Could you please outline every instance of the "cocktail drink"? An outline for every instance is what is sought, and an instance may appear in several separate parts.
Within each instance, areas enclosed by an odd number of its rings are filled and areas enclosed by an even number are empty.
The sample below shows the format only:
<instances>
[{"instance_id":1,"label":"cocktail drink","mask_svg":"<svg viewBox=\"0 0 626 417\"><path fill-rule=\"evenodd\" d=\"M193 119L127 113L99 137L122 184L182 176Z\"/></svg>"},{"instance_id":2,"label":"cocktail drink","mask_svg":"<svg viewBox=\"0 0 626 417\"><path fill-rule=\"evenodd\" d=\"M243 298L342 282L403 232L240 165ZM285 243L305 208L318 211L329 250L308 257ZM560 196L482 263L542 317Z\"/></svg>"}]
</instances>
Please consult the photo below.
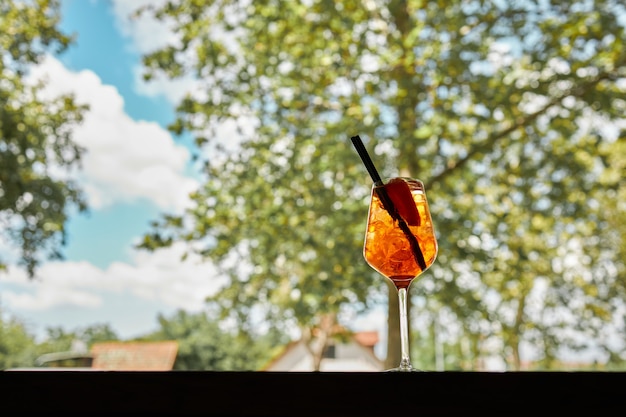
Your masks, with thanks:
<instances>
[{"instance_id":1,"label":"cocktail drink","mask_svg":"<svg viewBox=\"0 0 626 417\"><path fill-rule=\"evenodd\" d=\"M407 314L407 293L410 285L416 278L430 267L436 258L438 247L423 183L416 179L398 177L375 182L372 188L364 247L364 258L370 266L393 282L398 292L400 310L401 364L390 371L413 371L409 355L408 323Z\"/></svg>"},{"instance_id":2,"label":"cocktail drink","mask_svg":"<svg viewBox=\"0 0 626 417\"><path fill-rule=\"evenodd\" d=\"M407 288L414 279L431 266L437 256L437 244L423 183L419 180L408 178L393 178L388 180L382 185L374 185L372 189L364 248L364 256L370 266L392 281L398 289ZM385 206L380 196L381 192L385 192L390 199L396 212L392 215Z\"/></svg>"},{"instance_id":3,"label":"cocktail drink","mask_svg":"<svg viewBox=\"0 0 626 417\"><path fill-rule=\"evenodd\" d=\"M399 301L401 352L401 364L390 371L413 371L409 355L409 345L407 307L407 292L413 280L429 268L436 258L438 247L430 212L427 201L423 183L417 179L398 177L383 181L377 171L359 135L350 138L373 181L364 247L364 258L370 266L393 282L398 293Z\"/></svg>"}]
</instances>

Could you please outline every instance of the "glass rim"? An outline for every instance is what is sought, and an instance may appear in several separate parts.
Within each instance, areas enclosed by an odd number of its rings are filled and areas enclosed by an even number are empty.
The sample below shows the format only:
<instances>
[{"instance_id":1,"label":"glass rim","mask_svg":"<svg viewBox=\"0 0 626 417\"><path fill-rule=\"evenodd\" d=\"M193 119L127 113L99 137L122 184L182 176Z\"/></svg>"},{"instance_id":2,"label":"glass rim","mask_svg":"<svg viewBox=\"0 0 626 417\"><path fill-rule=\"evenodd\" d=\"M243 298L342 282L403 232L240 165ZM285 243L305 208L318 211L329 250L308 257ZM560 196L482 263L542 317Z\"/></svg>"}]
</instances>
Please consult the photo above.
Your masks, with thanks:
<instances>
[{"instance_id":1,"label":"glass rim","mask_svg":"<svg viewBox=\"0 0 626 417\"><path fill-rule=\"evenodd\" d=\"M406 182L416 182L422 186L423 188L424 186L423 181L419 179L414 177L402 176L392 176L388 177L382 178L382 184L378 184L376 183L372 184L372 188L377 188L386 185L390 180L395 179L401 179L405 181Z\"/></svg>"}]
</instances>

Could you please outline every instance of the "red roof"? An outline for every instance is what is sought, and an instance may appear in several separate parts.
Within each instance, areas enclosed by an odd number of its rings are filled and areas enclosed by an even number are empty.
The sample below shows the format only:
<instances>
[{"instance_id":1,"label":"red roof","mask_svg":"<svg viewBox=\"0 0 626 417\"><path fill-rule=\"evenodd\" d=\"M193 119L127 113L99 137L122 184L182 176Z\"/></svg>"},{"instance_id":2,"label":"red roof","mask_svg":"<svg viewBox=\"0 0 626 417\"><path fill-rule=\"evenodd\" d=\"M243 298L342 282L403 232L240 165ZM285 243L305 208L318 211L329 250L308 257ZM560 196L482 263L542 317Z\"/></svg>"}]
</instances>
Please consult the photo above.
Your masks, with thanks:
<instances>
[{"instance_id":1,"label":"red roof","mask_svg":"<svg viewBox=\"0 0 626 417\"><path fill-rule=\"evenodd\" d=\"M378 332L376 331L362 331L354 333L354 338L357 342L366 347L374 347L378 343L379 339Z\"/></svg>"},{"instance_id":2,"label":"red roof","mask_svg":"<svg viewBox=\"0 0 626 417\"><path fill-rule=\"evenodd\" d=\"M157 342L105 342L95 343L92 347L91 351L94 357L92 367L93 369L106 370L135 371L165 371L172 370L178 349L178 343L175 341L159 341Z\"/></svg>"}]
</instances>

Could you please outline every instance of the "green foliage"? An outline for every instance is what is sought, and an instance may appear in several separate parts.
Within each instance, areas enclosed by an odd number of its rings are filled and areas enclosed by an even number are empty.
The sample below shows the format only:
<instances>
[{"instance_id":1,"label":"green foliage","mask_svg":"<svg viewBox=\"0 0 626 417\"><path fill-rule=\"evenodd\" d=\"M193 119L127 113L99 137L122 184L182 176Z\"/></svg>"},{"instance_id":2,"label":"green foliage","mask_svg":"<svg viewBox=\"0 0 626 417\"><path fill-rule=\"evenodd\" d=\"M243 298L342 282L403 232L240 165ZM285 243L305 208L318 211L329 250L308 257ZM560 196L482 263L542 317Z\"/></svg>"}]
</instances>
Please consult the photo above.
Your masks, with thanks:
<instances>
[{"instance_id":1,"label":"green foliage","mask_svg":"<svg viewBox=\"0 0 626 417\"><path fill-rule=\"evenodd\" d=\"M23 322L16 318L12 317L5 317L4 311L0 308L0 370L21 367L32 367L38 355L34 338L29 333Z\"/></svg>"},{"instance_id":2,"label":"green foliage","mask_svg":"<svg viewBox=\"0 0 626 417\"><path fill-rule=\"evenodd\" d=\"M84 108L75 104L71 96L64 96L51 100L42 100L38 92L44 86L25 83L25 76L31 66L40 62L46 52L60 52L68 46L71 39L56 28L59 22L59 2L54 0L21 1L0 0L0 221L3 237L20 248L20 261L32 278L42 256L61 258L60 248L65 242L65 225L71 207L77 207L80 211L86 208L79 189L75 183L52 174L54 170L69 169L78 165L82 151L71 139L72 127L81 122ZM6 260L0 260L0 269L6 268Z\"/></svg>"},{"instance_id":3,"label":"green foliage","mask_svg":"<svg viewBox=\"0 0 626 417\"><path fill-rule=\"evenodd\" d=\"M60 327L51 327L46 329L47 335L44 342L39 345L39 349L44 353L63 352L71 351L75 342L80 342L84 344L85 348L89 349L95 342L115 341L120 339L117 334L108 323L103 324L96 324L68 331Z\"/></svg>"},{"instance_id":4,"label":"green foliage","mask_svg":"<svg viewBox=\"0 0 626 417\"><path fill-rule=\"evenodd\" d=\"M230 371L257 370L270 360L277 349L287 342L285 337L273 330L264 335L252 335L241 332L234 333L221 329L217 320L211 320L206 313L191 314L184 311L178 311L169 318L159 316L160 330L141 338L147 340L177 340L179 345L178 352L174 366L174 370L197 370Z\"/></svg>"},{"instance_id":5,"label":"green foliage","mask_svg":"<svg viewBox=\"0 0 626 417\"><path fill-rule=\"evenodd\" d=\"M623 235L615 231L623 215L623 146L624 131L606 129L623 116L626 61L623 6L611 0L587 3L423 1L356 2L257 2L217 1L208 6L192 0L183 0L153 11L157 17L170 19L181 41L145 57L146 76L196 74L203 94L190 95L180 103L173 132L193 131L206 151L205 184L193 197L194 206L182 217L164 216L139 246L150 250L187 240L192 249L219 264L232 279L211 301L244 324L259 310L277 325L294 321L304 328L317 327L319 318L352 306L364 307L385 285L364 263L361 250L370 181L347 139L354 134L362 135L384 177L399 174L419 177L426 183L440 246L438 261L412 288L425 301L416 314L445 314L460 323L447 331L446 340L467 341L475 358L498 353L514 370L521 366L521 345L534 345L548 368L561 348L584 349L589 339L616 356L605 332L625 295ZM226 121L237 124L242 141L237 153L212 147L220 138L220 125ZM624 328L612 328L624 340Z\"/></svg>"},{"instance_id":6,"label":"green foliage","mask_svg":"<svg viewBox=\"0 0 626 417\"><path fill-rule=\"evenodd\" d=\"M289 339L273 327L263 334L226 331L222 328L218 320L213 320L205 313L188 313L184 311L178 311L170 317L158 316L160 329L144 336L139 340L177 340L179 348L174 366L174 370L197 370L230 371L259 370L284 348ZM41 366L36 361L43 355L75 351L80 342L88 351L94 343L120 340L115 331L107 324L97 324L70 330L59 327L47 327L45 340L37 343L20 319L0 313L0 370L12 368Z\"/></svg>"},{"instance_id":7,"label":"green foliage","mask_svg":"<svg viewBox=\"0 0 626 417\"><path fill-rule=\"evenodd\" d=\"M75 342L82 342L87 350L94 342L120 340L109 324L98 324L88 326L71 331L67 331L60 327L53 327L46 329L47 335L44 341L37 342L24 323L19 318L11 316L5 311L0 308L0 369L4 369L20 367L32 367L37 366L36 359L45 354L71 351L75 346Z\"/></svg>"}]
</instances>

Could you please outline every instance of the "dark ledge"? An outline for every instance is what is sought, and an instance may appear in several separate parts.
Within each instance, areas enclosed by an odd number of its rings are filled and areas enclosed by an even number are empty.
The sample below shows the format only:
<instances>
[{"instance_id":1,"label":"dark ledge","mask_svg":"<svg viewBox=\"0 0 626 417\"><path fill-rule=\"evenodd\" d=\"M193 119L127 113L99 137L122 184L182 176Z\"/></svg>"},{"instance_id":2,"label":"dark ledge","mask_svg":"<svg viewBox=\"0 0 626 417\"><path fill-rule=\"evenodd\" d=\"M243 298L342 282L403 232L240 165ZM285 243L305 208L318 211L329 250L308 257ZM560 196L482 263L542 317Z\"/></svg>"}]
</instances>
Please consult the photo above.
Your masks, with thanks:
<instances>
[{"instance_id":1,"label":"dark ledge","mask_svg":"<svg viewBox=\"0 0 626 417\"><path fill-rule=\"evenodd\" d=\"M240 417L247 416L288 417L309 416L402 417L406 416L517 415L545 415L548 409L561 416L577 414L593 416L613 415L613 410L626 411L626 372L437 372L401 373L326 373L226 372L183 371L161 372L81 371L19 371L0 371L0 414L7 416L55 412L65 415L101 413L144 413L160 415Z\"/></svg>"}]
</instances>

